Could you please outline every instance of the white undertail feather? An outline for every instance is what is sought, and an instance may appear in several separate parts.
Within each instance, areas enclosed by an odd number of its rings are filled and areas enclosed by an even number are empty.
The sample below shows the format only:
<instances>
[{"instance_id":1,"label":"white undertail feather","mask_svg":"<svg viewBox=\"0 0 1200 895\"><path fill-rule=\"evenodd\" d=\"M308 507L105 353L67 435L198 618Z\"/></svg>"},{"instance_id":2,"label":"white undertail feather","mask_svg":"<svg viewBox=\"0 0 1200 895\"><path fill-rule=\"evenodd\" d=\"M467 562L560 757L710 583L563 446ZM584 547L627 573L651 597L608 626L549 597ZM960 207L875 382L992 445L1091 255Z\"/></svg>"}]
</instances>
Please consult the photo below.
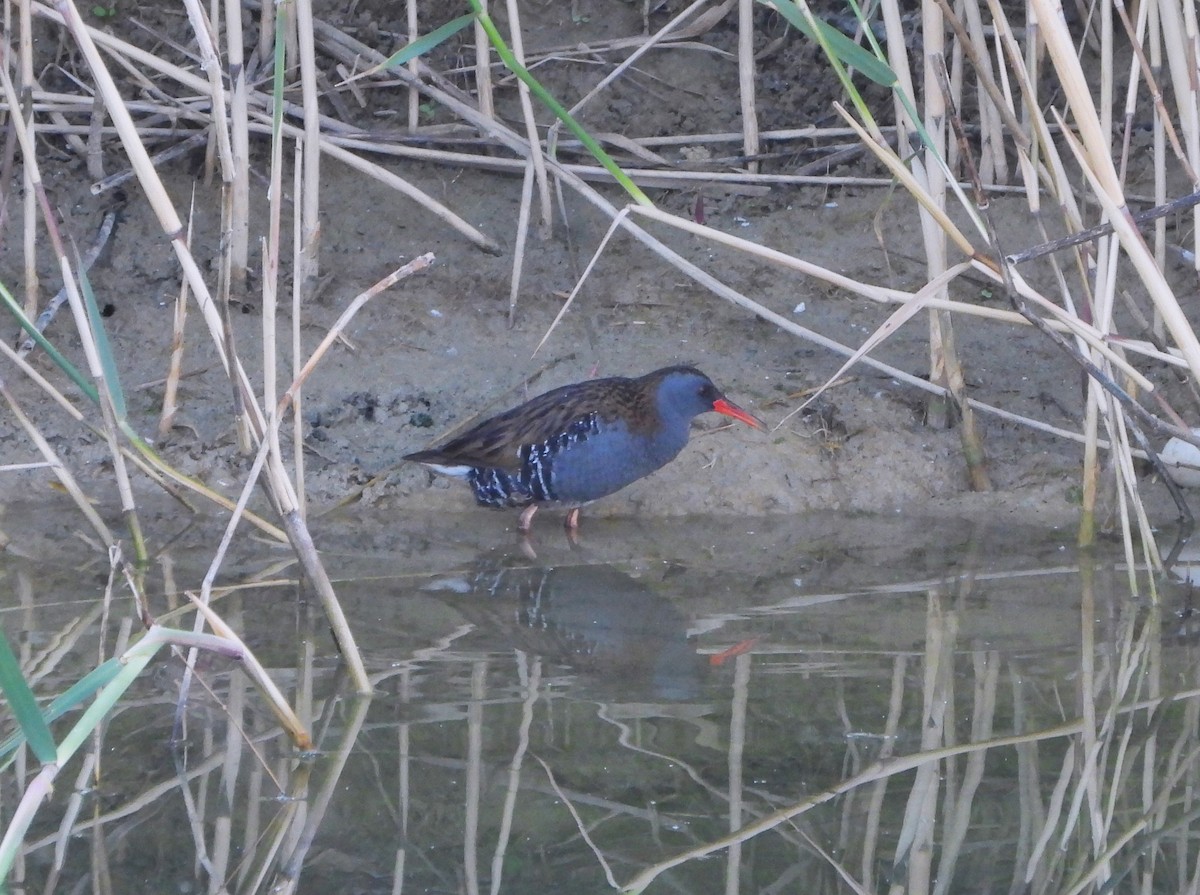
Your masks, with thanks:
<instances>
[{"instance_id":1,"label":"white undertail feather","mask_svg":"<svg viewBox=\"0 0 1200 895\"><path fill-rule=\"evenodd\" d=\"M463 465L459 465L453 466L438 464L426 461L421 464L437 472L446 475L458 477L464 477L471 471L472 467Z\"/></svg>"}]
</instances>

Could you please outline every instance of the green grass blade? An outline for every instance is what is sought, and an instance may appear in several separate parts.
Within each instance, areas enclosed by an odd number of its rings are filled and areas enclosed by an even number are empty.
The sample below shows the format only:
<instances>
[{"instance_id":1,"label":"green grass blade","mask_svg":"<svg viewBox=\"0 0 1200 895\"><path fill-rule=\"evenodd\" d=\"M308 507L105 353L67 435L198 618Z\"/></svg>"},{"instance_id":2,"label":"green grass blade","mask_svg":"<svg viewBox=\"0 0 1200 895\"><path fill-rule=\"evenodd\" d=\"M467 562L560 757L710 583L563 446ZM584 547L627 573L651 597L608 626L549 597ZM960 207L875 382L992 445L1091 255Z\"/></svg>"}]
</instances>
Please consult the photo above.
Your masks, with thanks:
<instances>
[{"instance_id":1,"label":"green grass blade","mask_svg":"<svg viewBox=\"0 0 1200 895\"><path fill-rule=\"evenodd\" d=\"M47 772L54 770L53 765L61 768L88 739L142 671L162 644L161 640L156 641L149 634L117 660L112 660L117 671L98 693L97 698L93 701L45 764L39 778L45 785ZM36 803L22 798L0 843L0 892L4 891L4 881L8 878L14 861L38 807Z\"/></svg>"},{"instance_id":2,"label":"green grass blade","mask_svg":"<svg viewBox=\"0 0 1200 895\"><path fill-rule=\"evenodd\" d=\"M482 9L478 0L468 0L494 49L508 69L514 73L529 89L583 144L588 150L638 204L649 206L654 205L643 192L616 163L600 145L540 83L518 60L506 44L492 20Z\"/></svg>"},{"instance_id":3,"label":"green grass blade","mask_svg":"<svg viewBox=\"0 0 1200 895\"><path fill-rule=\"evenodd\" d=\"M827 27L822 27L825 23L815 17L806 3L801 7L792 0L772 0L773 6L796 27L803 23L803 32L819 45L829 62L831 68L841 83L852 103L859 113L860 118L872 133L878 133L878 126L875 122L869 107L850 77L841 58L830 43L830 33L839 33Z\"/></svg>"},{"instance_id":4,"label":"green grass blade","mask_svg":"<svg viewBox=\"0 0 1200 895\"><path fill-rule=\"evenodd\" d=\"M7 308L19 325L51 359L93 403L98 403L99 397L94 385L44 337L26 315L20 305L5 286L0 282L0 300Z\"/></svg>"},{"instance_id":5,"label":"green grass blade","mask_svg":"<svg viewBox=\"0 0 1200 895\"><path fill-rule=\"evenodd\" d=\"M79 264L80 286L92 334L116 417L118 421L125 420L127 416L125 398L120 382L114 354L103 324L103 320L90 281Z\"/></svg>"},{"instance_id":6,"label":"green grass blade","mask_svg":"<svg viewBox=\"0 0 1200 895\"><path fill-rule=\"evenodd\" d=\"M792 0L771 0L770 4L795 28L827 49L830 54L846 66L852 67L874 82L890 89L896 82L898 78L887 63L856 43L836 28L819 19L814 20L818 34L814 31L805 15ZM864 23L866 30L870 33L869 25ZM871 41L877 47L871 34Z\"/></svg>"},{"instance_id":7,"label":"green grass blade","mask_svg":"<svg viewBox=\"0 0 1200 895\"><path fill-rule=\"evenodd\" d=\"M35 755L43 765L56 761L58 751L50 731L31 690L21 671L19 663L11 649L6 636L0 631L0 685L23 735L30 745Z\"/></svg>"},{"instance_id":8,"label":"green grass blade","mask_svg":"<svg viewBox=\"0 0 1200 895\"><path fill-rule=\"evenodd\" d=\"M878 60L889 65L889 72L891 72L890 66L887 62L887 55L877 40L874 29L856 0L846 0L863 29L864 39L871 45L871 51Z\"/></svg>"},{"instance_id":9,"label":"green grass blade","mask_svg":"<svg viewBox=\"0 0 1200 895\"><path fill-rule=\"evenodd\" d=\"M117 659L113 659L102 666L108 679L98 691L96 696L45 764L53 764L60 768L84 745L162 646L170 641L173 634L180 634L185 638L193 635L152 626L142 638ZM0 893L7 891L4 887L21 844L37 809L37 804L21 799L11 821L0 842ZM40 777L45 784L46 772L55 769L45 766ZM2 649L7 651L6 641Z\"/></svg>"},{"instance_id":10,"label":"green grass blade","mask_svg":"<svg viewBox=\"0 0 1200 895\"><path fill-rule=\"evenodd\" d=\"M97 691L111 681L122 668L120 659L114 658L103 663L86 675L66 691L51 701L42 714L44 721L48 725L63 715L81 705ZM0 759L4 759L15 751L20 744L26 740L23 730L19 730L0 743Z\"/></svg>"},{"instance_id":11,"label":"green grass blade","mask_svg":"<svg viewBox=\"0 0 1200 895\"><path fill-rule=\"evenodd\" d=\"M161 642L154 643L152 648L138 649L149 638L146 637L122 656L117 662L118 667L112 679L99 689L95 698L72 728L64 737L57 751L57 759L60 765L65 764L92 734L136 679L162 644Z\"/></svg>"},{"instance_id":12,"label":"green grass blade","mask_svg":"<svg viewBox=\"0 0 1200 895\"><path fill-rule=\"evenodd\" d=\"M820 45L864 123L873 126L874 120L865 101L849 77L844 66L851 65L876 82L892 90L913 123L916 132L934 162L943 172L949 187L959 199L965 211L979 230L984 233L983 225L974 209L974 204L967 201L957 180L933 142L911 100L899 86L897 77L884 60L884 53L855 0L847 0L863 27L866 38L874 50L874 55L847 38L841 32L818 19L810 19L811 11L802 8L793 0L770 0L770 4L792 25L814 40ZM873 60L870 65L865 64L867 59Z\"/></svg>"},{"instance_id":13,"label":"green grass blade","mask_svg":"<svg viewBox=\"0 0 1200 895\"><path fill-rule=\"evenodd\" d=\"M472 14L464 14L443 25L431 32L411 42L389 57L380 67L386 68L400 66L434 48L471 24L476 17Z\"/></svg>"}]
</instances>

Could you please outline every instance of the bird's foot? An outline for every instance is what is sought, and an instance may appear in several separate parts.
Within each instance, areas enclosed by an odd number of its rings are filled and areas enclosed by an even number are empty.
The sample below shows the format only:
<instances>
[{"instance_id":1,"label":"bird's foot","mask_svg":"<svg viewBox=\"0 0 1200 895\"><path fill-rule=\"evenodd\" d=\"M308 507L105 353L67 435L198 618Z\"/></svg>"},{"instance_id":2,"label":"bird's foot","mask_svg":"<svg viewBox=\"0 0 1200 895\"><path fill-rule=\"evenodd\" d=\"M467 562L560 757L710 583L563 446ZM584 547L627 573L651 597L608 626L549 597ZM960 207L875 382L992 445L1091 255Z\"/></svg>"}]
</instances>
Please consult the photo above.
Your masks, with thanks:
<instances>
[{"instance_id":1,"label":"bird's foot","mask_svg":"<svg viewBox=\"0 0 1200 895\"><path fill-rule=\"evenodd\" d=\"M526 535L521 534L518 544L518 549L524 558L531 562L535 562L539 559L530 539Z\"/></svg>"},{"instance_id":2,"label":"bird's foot","mask_svg":"<svg viewBox=\"0 0 1200 895\"><path fill-rule=\"evenodd\" d=\"M565 533L570 547L575 548L580 545L579 523L580 508L576 507L569 511L564 522Z\"/></svg>"},{"instance_id":3,"label":"bird's foot","mask_svg":"<svg viewBox=\"0 0 1200 895\"><path fill-rule=\"evenodd\" d=\"M520 514L517 528L522 535L526 535L530 532L533 518L536 513L538 508L538 504L530 504Z\"/></svg>"}]
</instances>

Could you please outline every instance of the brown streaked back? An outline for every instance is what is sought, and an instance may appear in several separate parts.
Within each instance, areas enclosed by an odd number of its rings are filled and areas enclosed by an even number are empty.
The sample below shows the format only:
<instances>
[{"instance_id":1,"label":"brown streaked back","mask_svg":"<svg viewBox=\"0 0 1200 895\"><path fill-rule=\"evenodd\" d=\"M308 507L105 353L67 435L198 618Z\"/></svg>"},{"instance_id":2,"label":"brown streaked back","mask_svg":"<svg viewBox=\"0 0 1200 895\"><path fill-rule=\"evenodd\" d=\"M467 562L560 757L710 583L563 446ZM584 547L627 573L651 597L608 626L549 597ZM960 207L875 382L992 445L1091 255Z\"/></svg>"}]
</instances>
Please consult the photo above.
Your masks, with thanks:
<instances>
[{"instance_id":1,"label":"brown streaked back","mask_svg":"<svg viewBox=\"0 0 1200 895\"><path fill-rule=\"evenodd\" d=\"M673 372L694 368L677 366L660 369L639 378L615 377L589 380L556 388L505 412L480 422L463 433L436 447L406 455L405 460L449 466L465 466L516 471L521 463L520 450L523 446L544 443L567 431L573 424L595 413L603 423L622 418L632 433L646 433L653 429L657 421L656 396L661 379Z\"/></svg>"}]
</instances>

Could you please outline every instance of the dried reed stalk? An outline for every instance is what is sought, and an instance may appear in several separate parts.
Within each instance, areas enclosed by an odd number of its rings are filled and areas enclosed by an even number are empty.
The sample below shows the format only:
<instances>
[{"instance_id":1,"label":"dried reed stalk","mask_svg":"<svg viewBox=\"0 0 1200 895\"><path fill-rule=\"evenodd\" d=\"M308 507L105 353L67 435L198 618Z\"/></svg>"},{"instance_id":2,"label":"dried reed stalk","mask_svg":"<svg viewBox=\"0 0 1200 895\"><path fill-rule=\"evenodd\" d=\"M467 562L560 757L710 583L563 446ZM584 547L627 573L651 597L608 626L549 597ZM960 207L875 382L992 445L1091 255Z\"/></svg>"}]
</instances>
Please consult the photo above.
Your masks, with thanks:
<instances>
[{"instance_id":1,"label":"dried reed stalk","mask_svg":"<svg viewBox=\"0 0 1200 895\"><path fill-rule=\"evenodd\" d=\"M38 213L35 186L35 160L22 155L22 181L23 185L22 208L23 216L24 306L26 316L32 319L37 316L37 309L40 303L40 283L37 267ZM33 48L31 13L28 4L18 4L19 36L19 71L23 108L21 112L27 132L32 135L37 126L32 107L32 98L34 83ZM9 100L9 112L13 115L18 114L18 107ZM0 61L7 68L8 63L6 58Z\"/></svg>"},{"instance_id":2,"label":"dried reed stalk","mask_svg":"<svg viewBox=\"0 0 1200 895\"><path fill-rule=\"evenodd\" d=\"M516 309L528 235L534 184L537 185L541 212L538 233L539 239L544 241L552 235L553 214L545 162L528 86L522 81L518 81L517 89L526 131L526 138L531 149L523 181L517 228L513 251L513 260L510 290L508 320L510 328L514 325ZM517 0L506 0L510 26L510 47L519 63L524 64L524 47Z\"/></svg>"},{"instance_id":3,"label":"dried reed stalk","mask_svg":"<svg viewBox=\"0 0 1200 895\"><path fill-rule=\"evenodd\" d=\"M755 0L738 0L738 39L737 50L740 105L743 133L743 150L747 159L746 168L751 174L757 174L759 170L758 156L760 151L760 142L756 101L756 78L754 52L754 18Z\"/></svg>"},{"instance_id":4,"label":"dried reed stalk","mask_svg":"<svg viewBox=\"0 0 1200 895\"><path fill-rule=\"evenodd\" d=\"M248 92L243 45L242 12L241 3L236 0L226 0L225 10L226 26L226 56L228 68L232 178L228 185L228 256L230 288L240 295L245 294L249 262L249 137Z\"/></svg>"},{"instance_id":5,"label":"dried reed stalk","mask_svg":"<svg viewBox=\"0 0 1200 895\"><path fill-rule=\"evenodd\" d=\"M321 119L318 104L317 79L312 5L311 0L297 0L296 7L300 52L300 69L303 106L304 137L303 168L303 201L299 204L301 221L300 265L292 272L305 294L311 295L319 280L320 208Z\"/></svg>"},{"instance_id":6,"label":"dried reed stalk","mask_svg":"<svg viewBox=\"0 0 1200 895\"><path fill-rule=\"evenodd\" d=\"M408 131L416 132L420 123L420 93L414 85L409 87L407 91L408 105ZM406 0L407 23L410 40L414 38L419 32L418 0ZM413 81L415 82L419 77L418 59L414 58L407 63Z\"/></svg>"},{"instance_id":7,"label":"dried reed stalk","mask_svg":"<svg viewBox=\"0 0 1200 895\"><path fill-rule=\"evenodd\" d=\"M491 44L480 17L476 17L473 27L475 46L475 62L474 69L477 101L480 114L487 118L495 118L494 98L490 64L491 60ZM482 14L488 14L488 0L478 0L478 7Z\"/></svg>"},{"instance_id":8,"label":"dried reed stalk","mask_svg":"<svg viewBox=\"0 0 1200 895\"><path fill-rule=\"evenodd\" d=\"M180 284L176 298L173 316L171 352L158 427L159 437L165 437L173 428L175 415L178 409L177 401L178 387L182 371L187 310L187 301L189 293L188 283L185 279ZM195 201L194 190L188 221L187 244L191 246Z\"/></svg>"},{"instance_id":9,"label":"dried reed stalk","mask_svg":"<svg viewBox=\"0 0 1200 895\"><path fill-rule=\"evenodd\" d=\"M303 393L302 387L297 387L292 393L293 449L292 463L295 479L298 508L302 518L306 518L308 510L306 497L305 472ZM291 335L292 375L295 381L299 376L303 351L301 333L305 300L305 291L298 277L293 277L291 314L292 320ZM305 245L303 225L300 216L293 215L293 270L301 270L301 255ZM297 144L293 169L293 188L295 197L301 195L304 189L304 174L307 170L301 161L304 151L302 144Z\"/></svg>"}]
</instances>

